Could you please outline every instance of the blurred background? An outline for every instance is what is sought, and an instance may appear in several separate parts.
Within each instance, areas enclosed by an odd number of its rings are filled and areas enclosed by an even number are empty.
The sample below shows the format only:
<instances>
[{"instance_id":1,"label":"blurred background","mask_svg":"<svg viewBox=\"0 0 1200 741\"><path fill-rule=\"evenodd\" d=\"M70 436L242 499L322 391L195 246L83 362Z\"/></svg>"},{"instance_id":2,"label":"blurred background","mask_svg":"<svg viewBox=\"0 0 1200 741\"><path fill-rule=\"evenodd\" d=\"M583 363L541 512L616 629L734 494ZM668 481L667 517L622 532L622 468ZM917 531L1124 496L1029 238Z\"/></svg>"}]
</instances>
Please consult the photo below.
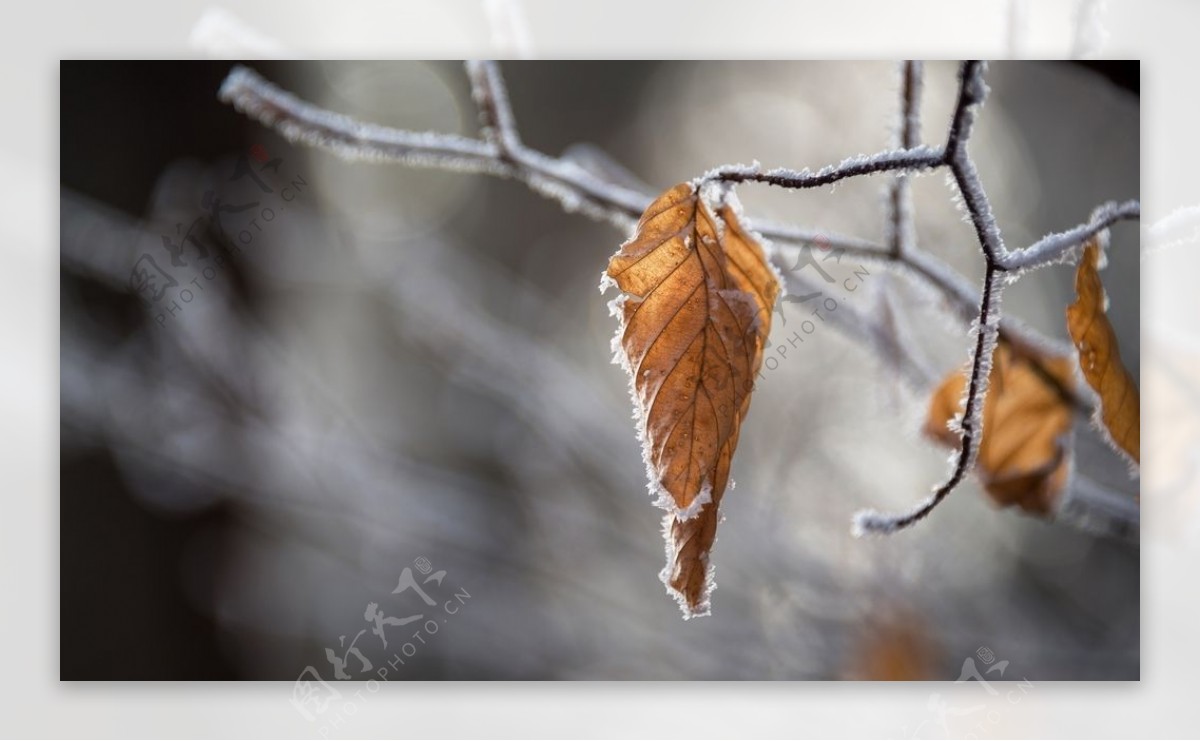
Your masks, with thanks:
<instances>
[{"instance_id":1,"label":"blurred background","mask_svg":"<svg viewBox=\"0 0 1200 741\"><path fill-rule=\"evenodd\" d=\"M888 539L854 540L848 522L858 508L906 509L946 475L946 453L918 437L929 390L908 386L870 344L825 325L761 379L740 441L717 547L713 616L684 623L656 577L662 566L661 515L648 498L622 370L609 363L614 322L595 286L624 235L502 179L354 162L288 143L215 100L230 63L63 63L61 70L61 678L66 679L294 679L310 667L324 680L389 673L388 679L959 679L970 661L982 672L1007 660L1003 679L1137 679L1139 668L1139 548L993 508L972 481L919 527ZM892 145L900 80L892 63L502 63L524 141L654 192L727 162L812 168ZM1008 245L1020 246L1083 221L1097 204L1139 196L1138 64L996 63L972 150ZM451 62L254 63L267 78L326 108L397 128L477 134L477 120L461 66ZM964 325L901 276L845 260L826 269L863 289L838 298L867 313L888 306L915 359L938 379L965 361ZM880 241L886 180L875 177L799 194L748 186L740 190L749 214ZM977 282L983 261L941 173L913 181L918 244ZM1139 264L1136 226L1116 226L1104 278L1125 364L1139 374ZM1005 313L1060 339L1074 271L1066 265L1029 275L1005 293ZM955 65L926 65L923 139L940 142L954 102ZM1099 450L1081 447L1078 466L1131 493L1139 488ZM786 306L773 331L784 342L800 322L800 307ZM434 604L412 588L393 595L406 571Z\"/></svg>"}]
</instances>

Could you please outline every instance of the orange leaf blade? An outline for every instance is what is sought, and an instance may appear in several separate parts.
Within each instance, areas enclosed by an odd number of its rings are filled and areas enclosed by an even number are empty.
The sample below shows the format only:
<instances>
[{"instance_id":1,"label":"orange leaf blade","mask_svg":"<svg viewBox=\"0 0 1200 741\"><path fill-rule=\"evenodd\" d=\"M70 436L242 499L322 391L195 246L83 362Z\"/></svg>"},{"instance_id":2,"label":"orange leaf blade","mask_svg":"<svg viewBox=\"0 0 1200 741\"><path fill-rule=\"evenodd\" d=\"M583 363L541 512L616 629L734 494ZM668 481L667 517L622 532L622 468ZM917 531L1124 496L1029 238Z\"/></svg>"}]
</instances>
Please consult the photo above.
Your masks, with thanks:
<instances>
[{"instance_id":1,"label":"orange leaf blade","mask_svg":"<svg viewBox=\"0 0 1200 741\"><path fill-rule=\"evenodd\" d=\"M1140 463L1140 393L1132 377L1121 361L1116 336L1107 317L1105 292L1099 274L1100 250L1098 240L1093 238L1086 246L1076 272L1075 286L1077 298L1066 310L1067 327L1078 353L1079 365L1084 377L1100 399L1100 418L1114 446L1123 451L1136 463Z\"/></svg>"},{"instance_id":2,"label":"orange leaf blade","mask_svg":"<svg viewBox=\"0 0 1200 741\"><path fill-rule=\"evenodd\" d=\"M620 322L614 342L614 359L622 364L629 375L649 488L658 505L666 510L667 565L660 576L670 592L677 597L686 617L707 613L712 580L709 556L715 537L719 504L727 485L733 455L770 326L771 313L778 291L778 280L757 240L740 224L735 206L723 202L715 211L692 184L683 183L665 192L646 209L633 235L611 259L605 276L623 292L610 306Z\"/></svg>"},{"instance_id":3,"label":"orange leaf blade","mask_svg":"<svg viewBox=\"0 0 1200 741\"><path fill-rule=\"evenodd\" d=\"M975 471L989 497L1001 508L1014 505L1031 514L1046 516L1052 513L1066 484L1071 463L1068 444L1072 427L1072 409L1070 403L1034 367L1029 359L1018 356L1003 342L996 347L989 388L983 411L983 429ZM925 430L927 436L948 447L958 447L960 437L948 429L949 421L961 415L966 379L964 373L956 371L948 376L931 397ZM1040 360L1043 368L1065 389L1072 389L1073 383L1069 358L1046 358Z\"/></svg>"}]
</instances>

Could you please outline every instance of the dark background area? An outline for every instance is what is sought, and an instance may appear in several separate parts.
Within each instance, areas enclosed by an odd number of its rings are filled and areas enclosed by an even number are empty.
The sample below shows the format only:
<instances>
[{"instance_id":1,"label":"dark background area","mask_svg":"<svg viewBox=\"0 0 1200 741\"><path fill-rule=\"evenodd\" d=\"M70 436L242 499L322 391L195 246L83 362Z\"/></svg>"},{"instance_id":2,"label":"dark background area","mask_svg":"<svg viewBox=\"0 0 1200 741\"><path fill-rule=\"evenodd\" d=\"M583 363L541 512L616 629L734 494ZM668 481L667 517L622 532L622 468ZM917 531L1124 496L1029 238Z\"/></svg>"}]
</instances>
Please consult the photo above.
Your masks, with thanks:
<instances>
[{"instance_id":1,"label":"dark background area","mask_svg":"<svg viewBox=\"0 0 1200 741\"><path fill-rule=\"evenodd\" d=\"M61 678L66 679L224 679L239 678L216 639L220 627L200 611L182 590L183 546L200 534L219 533L237 519L237 504L224 500L201 512L169 516L145 509L126 487L103 448L63 446L61 464ZM266 142L274 151L284 146L277 137L216 100L216 90L234 63L109 61L63 62L61 84L61 183L64 188L95 199L133 217L146 213L162 171L181 159L211 161L247 147L247 142ZM526 134L558 150L581 138L604 136L638 95L636 70L647 65L614 62L602 64L520 65L527 71L512 92L518 103L525 90L554 89L562 106L554 116L525 121ZM150 320L131 295L63 270L64 292L78 292L84 299L92 330L110 332L113 340L145 328ZM277 83L302 95L314 64L254 62L252 66ZM481 179L494 198L522 203L541 200L517 187ZM578 221L546 203L539 216L552 228ZM253 301L248 278L231 260L231 283L244 288L242 299ZM451 82L462 74L460 62L434 63ZM460 79L460 94L468 94L466 79ZM486 230L477 224L474 236Z\"/></svg>"}]
</instances>

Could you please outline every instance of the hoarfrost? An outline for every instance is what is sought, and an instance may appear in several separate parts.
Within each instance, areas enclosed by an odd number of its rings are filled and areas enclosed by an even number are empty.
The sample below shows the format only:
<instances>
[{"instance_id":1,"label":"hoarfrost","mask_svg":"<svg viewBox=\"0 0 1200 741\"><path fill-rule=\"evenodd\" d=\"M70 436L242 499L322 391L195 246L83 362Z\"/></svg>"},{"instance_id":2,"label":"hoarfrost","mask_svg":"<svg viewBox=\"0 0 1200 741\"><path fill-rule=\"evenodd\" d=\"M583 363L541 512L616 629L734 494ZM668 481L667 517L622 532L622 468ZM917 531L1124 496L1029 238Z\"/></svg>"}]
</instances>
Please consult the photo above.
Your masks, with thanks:
<instances>
[{"instance_id":1,"label":"hoarfrost","mask_svg":"<svg viewBox=\"0 0 1200 741\"><path fill-rule=\"evenodd\" d=\"M883 513L873 510L861 510L853 516L851 532L854 538L860 538L870 535L879 535L892 533L899 529L899 522L904 518ZM931 502L931 498L926 500L916 509L918 510L926 506Z\"/></svg>"},{"instance_id":2,"label":"hoarfrost","mask_svg":"<svg viewBox=\"0 0 1200 741\"><path fill-rule=\"evenodd\" d=\"M665 552L666 564L658 575L666 590L667 594L675 599L681 610L684 620L711 615L711 596L717 587L714 576L714 569L710 557L711 551L701 555L705 570L705 584L700 602L693 608L684 594L671 585L672 580L679 575L679 565L677 561L678 549L674 541L672 530L675 517L669 514L664 517L662 528L665 544ZM718 539L714 538L714 548Z\"/></svg>"},{"instance_id":3,"label":"hoarfrost","mask_svg":"<svg viewBox=\"0 0 1200 741\"><path fill-rule=\"evenodd\" d=\"M712 485L705 476L699 493L688 506L683 508L675 507L673 514L681 521L685 521L693 519L699 515L704 506L712 502Z\"/></svg>"}]
</instances>

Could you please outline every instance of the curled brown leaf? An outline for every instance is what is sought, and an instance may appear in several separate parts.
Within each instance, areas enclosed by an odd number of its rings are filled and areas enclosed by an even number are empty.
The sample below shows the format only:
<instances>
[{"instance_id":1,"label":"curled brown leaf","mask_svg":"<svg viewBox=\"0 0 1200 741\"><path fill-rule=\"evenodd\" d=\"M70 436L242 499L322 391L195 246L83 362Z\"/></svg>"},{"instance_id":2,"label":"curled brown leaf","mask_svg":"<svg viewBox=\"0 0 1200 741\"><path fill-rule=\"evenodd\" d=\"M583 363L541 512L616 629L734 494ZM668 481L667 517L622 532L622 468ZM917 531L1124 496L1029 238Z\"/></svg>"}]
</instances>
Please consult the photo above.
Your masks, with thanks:
<instances>
[{"instance_id":1,"label":"curled brown leaf","mask_svg":"<svg viewBox=\"0 0 1200 741\"><path fill-rule=\"evenodd\" d=\"M660 577L678 599L686 617L707 614L713 574L709 560L719 518L718 509L729 480L730 467L768 332L779 283L757 239L741 224L732 195L719 194L714 206L689 182L666 191L646 209L633 235L611 259L605 276L623 292L611 305L620 322L613 353L629 374L649 487L658 505L669 511L663 527L667 543L667 564Z\"/></svg>"},{"instance_id":2,"label":"curled brown leaf","mask_svg":"<svg viewBox=\"0 0 1200 741\"><path fill-rule=\"evenodd\" d=\"M1140 393L1132 377L1121 361L1116 336L1107 317L1105 291L1098 272L1101 254L1098 239L1093 238L1085 247L1076 272L1075 286L1077 298L1066 310L1067 327L1078 353L1080 369L1088 383L1100 398L1099 418L1113 445L1128 455L1134 463L1140 463Z\"/></svg>"},{"instance_id":3,"label":"curled brown leaf","mask_svg":"<svg viewBox=\"0 0 1200 741\"><path fill-rule=\"evenodd\" d=\"M1040 358L1038 367L1002 342L996 347L990 379L990 389L983 408L983 429L975 471L989 496L1001 507L1015 505L1025 511L1044 517L1052 513L1067 482L1070 466L1070 434L1072 426L1072 407L1059 388L1045 376L1049 373L1064 390L1074 386L1070 359L1059 357ZM959 447L959 434L949 429L949 422L961 416L966 378L964 373L956 371L948 376L932 395L924 431L927 436L951 448Z\"/></svg>"},{"instance_id":4,"label":"curled brown leaf","mask_svg":"<svg viewBox=\"0 0 1200 741\"><path fill-rule=\"evenodd\" d=\"M865 622L843 674L843 679L861 681L921 681L935 679L939 652L928 630L928 621L912 610L885 604Z\"/></svg>"}]
</instances>

